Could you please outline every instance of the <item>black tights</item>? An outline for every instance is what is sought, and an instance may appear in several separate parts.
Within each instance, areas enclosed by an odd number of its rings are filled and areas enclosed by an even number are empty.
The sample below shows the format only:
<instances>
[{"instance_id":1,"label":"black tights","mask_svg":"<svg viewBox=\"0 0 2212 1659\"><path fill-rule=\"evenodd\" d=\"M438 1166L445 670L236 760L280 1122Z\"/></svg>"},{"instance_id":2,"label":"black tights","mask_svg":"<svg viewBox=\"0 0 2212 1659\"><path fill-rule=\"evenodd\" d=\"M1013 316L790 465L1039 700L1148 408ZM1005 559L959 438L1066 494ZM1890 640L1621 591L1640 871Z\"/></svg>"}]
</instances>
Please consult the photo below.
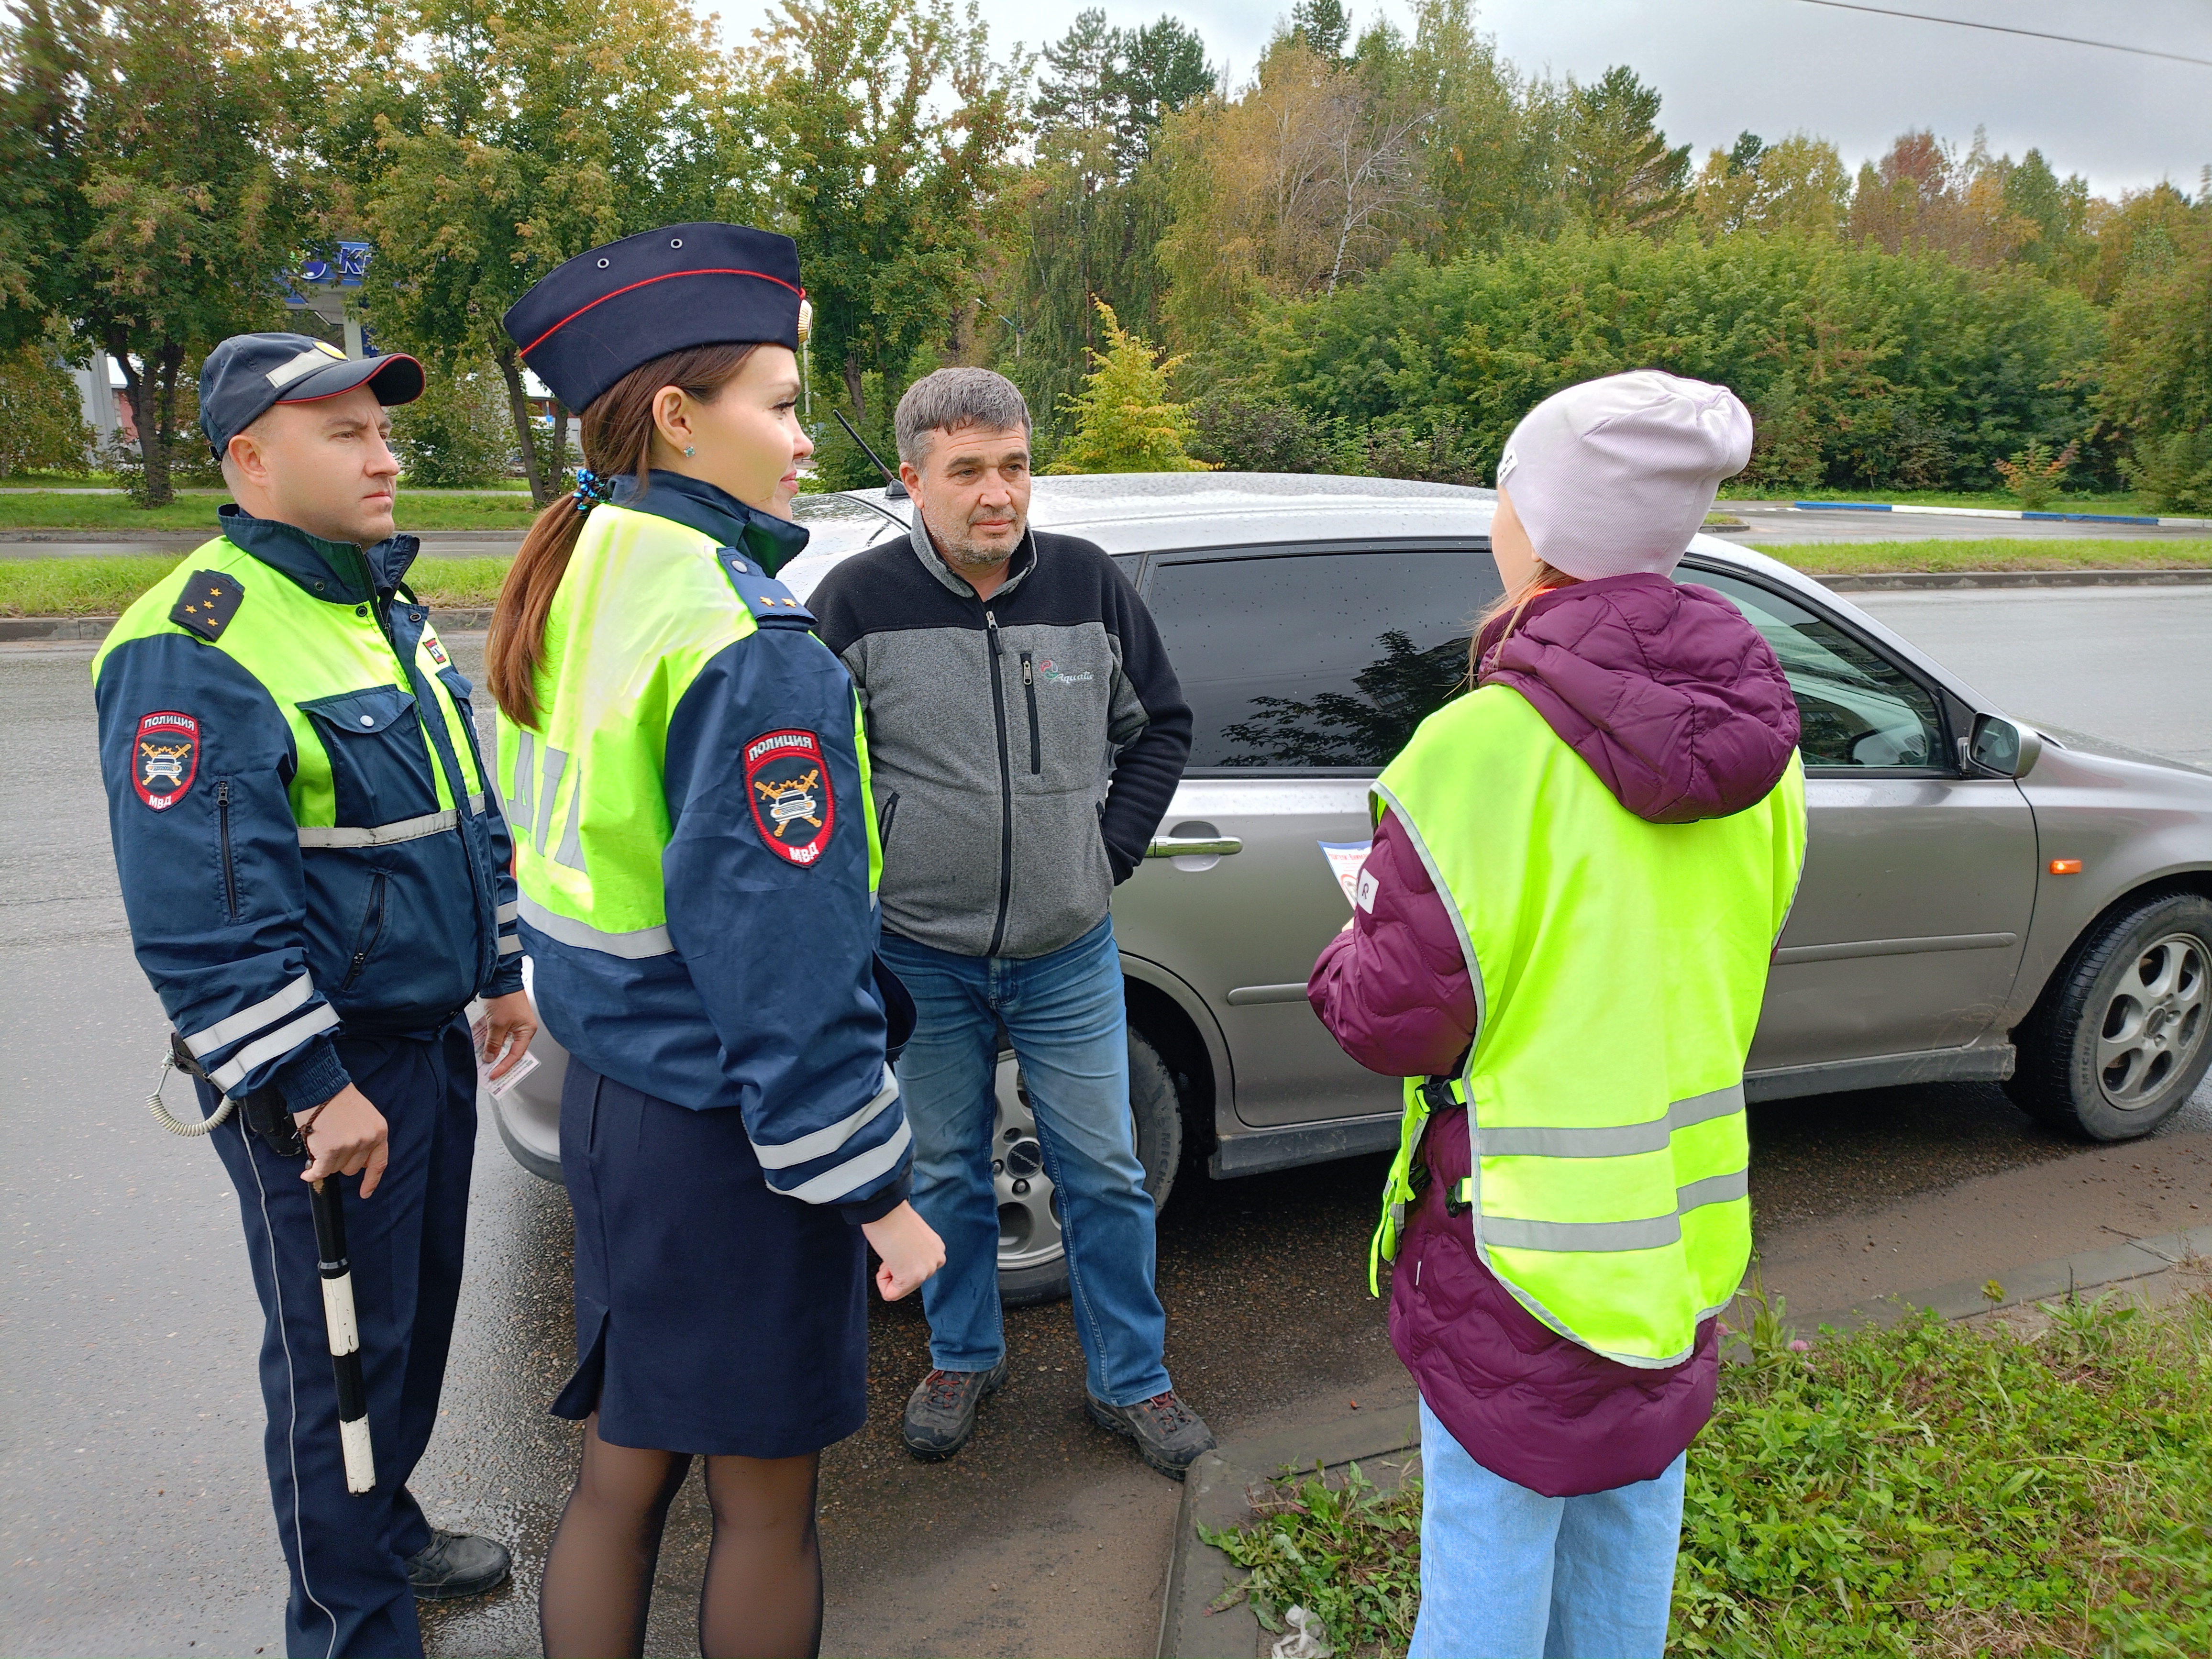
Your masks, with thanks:
<instances>
[{"instance_id":1,"label":"black tights","mask_svg":"<svg viewBox=\"0 0 2212 1659\"><path fill-rule=\"evenodd\" d=\"M815 1517L819 1454L775 1460L719 1455L706 1458L706 1488L714 1515L713 1540L701 1596L698 1642L704 1659L812 1659L819 1651L823 1599ZM690 1471L690 1455L611 1445L599 1438L596 1413L587 1422L581 1468L549 1551L541 1595L541 1638L547 1659L603 1659L642 1654L653 1576L668 1508Z\"/></svg>"}]
</instances>

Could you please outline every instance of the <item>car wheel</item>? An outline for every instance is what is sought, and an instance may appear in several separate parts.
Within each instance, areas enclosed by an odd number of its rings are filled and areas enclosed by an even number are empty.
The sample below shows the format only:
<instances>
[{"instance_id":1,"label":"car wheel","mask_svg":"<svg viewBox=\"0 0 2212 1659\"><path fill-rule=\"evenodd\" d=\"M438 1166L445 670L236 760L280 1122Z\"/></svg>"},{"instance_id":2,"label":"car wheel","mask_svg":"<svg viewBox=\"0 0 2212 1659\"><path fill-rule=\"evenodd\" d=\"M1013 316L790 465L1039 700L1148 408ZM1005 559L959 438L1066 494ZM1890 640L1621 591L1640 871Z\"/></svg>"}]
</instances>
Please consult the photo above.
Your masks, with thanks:
<instances>
[{"instance_id":1,"label":"car wheel","mask_svg":"<svg viewBox=\"0 0 2212 1659\"><path fill-rule=\"evenodd\" d=\"M2154 900L2109 918L2091 933L2056 973L2028 1018L2014 1034L2020 1054L2014 1075L2005 1086L2015 1103L2048 1126L2093 1140L2123 1141L2148 1133L2187 1101L2212 1061L2212 902L2191 893Z\"/></svg>"},{"instance_id":2,"label":"car wheel","mask_svg":"<svg viewBox=\"0 0 2212 1659\"><path fill-rule=\"evenodd\" d=\"M1046 1172L1026 1085L1011 1050L1000 1055L992 1168L1000 1214L999 1282L1002 1306L1020 1307L1057 1300L1069 1291L1058 1194ZM1133 1026L1128 1032L1130 1092L1136 1152L1144 1170L1144 1186L1158 1208L1165 1205L1182 1159L1182 1126L1179 1099L1171 1077L1154 1048Z\"/></svg>"}]
</instances>

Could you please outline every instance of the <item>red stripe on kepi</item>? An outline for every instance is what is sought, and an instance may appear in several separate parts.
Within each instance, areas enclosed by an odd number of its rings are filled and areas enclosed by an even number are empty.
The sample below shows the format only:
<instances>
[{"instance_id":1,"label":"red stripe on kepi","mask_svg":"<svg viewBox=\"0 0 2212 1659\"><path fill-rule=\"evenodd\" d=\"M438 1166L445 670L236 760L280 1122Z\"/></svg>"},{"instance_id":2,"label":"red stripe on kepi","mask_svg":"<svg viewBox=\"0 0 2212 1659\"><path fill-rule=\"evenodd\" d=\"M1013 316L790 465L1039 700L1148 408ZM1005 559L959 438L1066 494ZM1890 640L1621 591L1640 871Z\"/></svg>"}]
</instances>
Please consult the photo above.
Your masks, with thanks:
<instances>
[{"instance_id":1,"label":"red stripe on kepi","mask_svg":"<svg viewBox=\"0 0 2212 1659\"><path fill-rule=\"evenodd\" d=\"M758 270L713 268L667 273L632 283L594 299L548 329L520 350L525 358L545 340L594 307L634 289L659 282L676 278L707 275L732 275L750 276L776 283L804 299L805 290L777 276Z\"/></svg>"}]
</instances>

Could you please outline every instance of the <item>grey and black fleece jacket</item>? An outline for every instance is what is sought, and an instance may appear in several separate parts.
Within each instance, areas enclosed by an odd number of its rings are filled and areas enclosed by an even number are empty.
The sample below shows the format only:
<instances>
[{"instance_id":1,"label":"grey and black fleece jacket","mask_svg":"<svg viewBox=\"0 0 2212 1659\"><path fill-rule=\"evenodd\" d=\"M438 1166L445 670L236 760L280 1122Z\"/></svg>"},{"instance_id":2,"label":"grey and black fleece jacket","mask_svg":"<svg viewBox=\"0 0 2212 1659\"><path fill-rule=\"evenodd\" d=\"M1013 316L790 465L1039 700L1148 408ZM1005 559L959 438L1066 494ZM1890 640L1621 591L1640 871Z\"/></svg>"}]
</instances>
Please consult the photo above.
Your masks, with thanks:
<instances>
[{"instance_id":1,"label":"grey and black fleece jacket","mask_svg":"<svg viewBox=\"0 0 2212 1659\"><path fill-rule=\"evenodd\" d=\"M939 555L916 513L908 541L885 543L837 565L809 595L821 636L845 664L862 696L884 862L879 888L884 927L913 941L959 955L1035 958L1079 939L1108 914L1112 887L1133 872L1174 794L1189 750L1193 720L1155 625L1131 584L1101 548L1080 538L1030 532L1015 550L1007 579L987 603Z\"/></svg>"}]
</instances>

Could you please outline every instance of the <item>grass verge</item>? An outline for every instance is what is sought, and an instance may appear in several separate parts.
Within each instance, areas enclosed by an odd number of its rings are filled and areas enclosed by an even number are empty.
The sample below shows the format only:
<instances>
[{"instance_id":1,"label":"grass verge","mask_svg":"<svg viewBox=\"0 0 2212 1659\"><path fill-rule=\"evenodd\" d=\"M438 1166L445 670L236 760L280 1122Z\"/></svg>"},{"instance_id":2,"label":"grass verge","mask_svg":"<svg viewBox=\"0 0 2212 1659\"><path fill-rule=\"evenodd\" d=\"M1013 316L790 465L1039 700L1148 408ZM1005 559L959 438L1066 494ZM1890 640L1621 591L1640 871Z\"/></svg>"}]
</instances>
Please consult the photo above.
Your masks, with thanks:
<instances>
[{"instance_id":1,"label":"grass verge","mask_svg":"<svg viewBox=\"0 0 2212 1659\"><path fill-rule=\"evenodd\" d=\"M0 531L55 530L136 532L192 529L215 534L216 507L228 496L218 491L182 495L166 507L149 509L135 507L126 496L44 490L0 495ZM526 492L449 493L413 492L401 490L396 515L402 531L526 529L537 514Z\"/></svg>"},{"instance_id":2,"label":"grass verge","mask_svg":"<svg viewBox=\"0 0 2212 1659\"><path fill-rule=\"evenodd\" d=\"M0 617L115 616L177 567L179 560L170 556L0 560ZM495 598L511 561L505 558L428 558L418 560L410 574L416 595L435 609L472 608L489 605Z\"/></svg>"},{"instance_id":3,"label":"grass verge","mask_svg":"<svg viewBox=\"0 0 2212 1659\"><path fill-rule=\"evenodd\" d=\"M1887 541L1850 543L1752 544L1754 549L1810 574L1854 574L1900 572L2189 569L2212 568L2212 538L2124 540L2097 537L2000 539Z\"/></svg>"},{"instance_id":4,"label":"grass verge","mask_svg":"<svg viewBox=\"0 0 2212 1659\"><path fill-rule=\"evenodd\" d=\"M2212 1295L2201 1288L2166 1306L2145 1311L2114 1297L2061 1308L2032 1335L2004 1324L1951 1325L1929 1314L1895 1328L1829 1336L1808 1352L1791 1352L1777 1321L1761 1318L1750 1334L1753 1363L1723 1369L1715 1419L1691 1451L1668 1650L1672 1654L1844 1659L1845 1656L2198 1656L2212 1646ZM1338 1491L1311 1477L1279 1483L1269 1512L1245 1528L1207 1535L1249 1573L1241 1589L1271 1629L1291 1604L1318 1614L1340 1653L1403 1655L1418 1608L1419 1483L1388 1495L1357 1478Z\"/></svg>"}]
</instances>

